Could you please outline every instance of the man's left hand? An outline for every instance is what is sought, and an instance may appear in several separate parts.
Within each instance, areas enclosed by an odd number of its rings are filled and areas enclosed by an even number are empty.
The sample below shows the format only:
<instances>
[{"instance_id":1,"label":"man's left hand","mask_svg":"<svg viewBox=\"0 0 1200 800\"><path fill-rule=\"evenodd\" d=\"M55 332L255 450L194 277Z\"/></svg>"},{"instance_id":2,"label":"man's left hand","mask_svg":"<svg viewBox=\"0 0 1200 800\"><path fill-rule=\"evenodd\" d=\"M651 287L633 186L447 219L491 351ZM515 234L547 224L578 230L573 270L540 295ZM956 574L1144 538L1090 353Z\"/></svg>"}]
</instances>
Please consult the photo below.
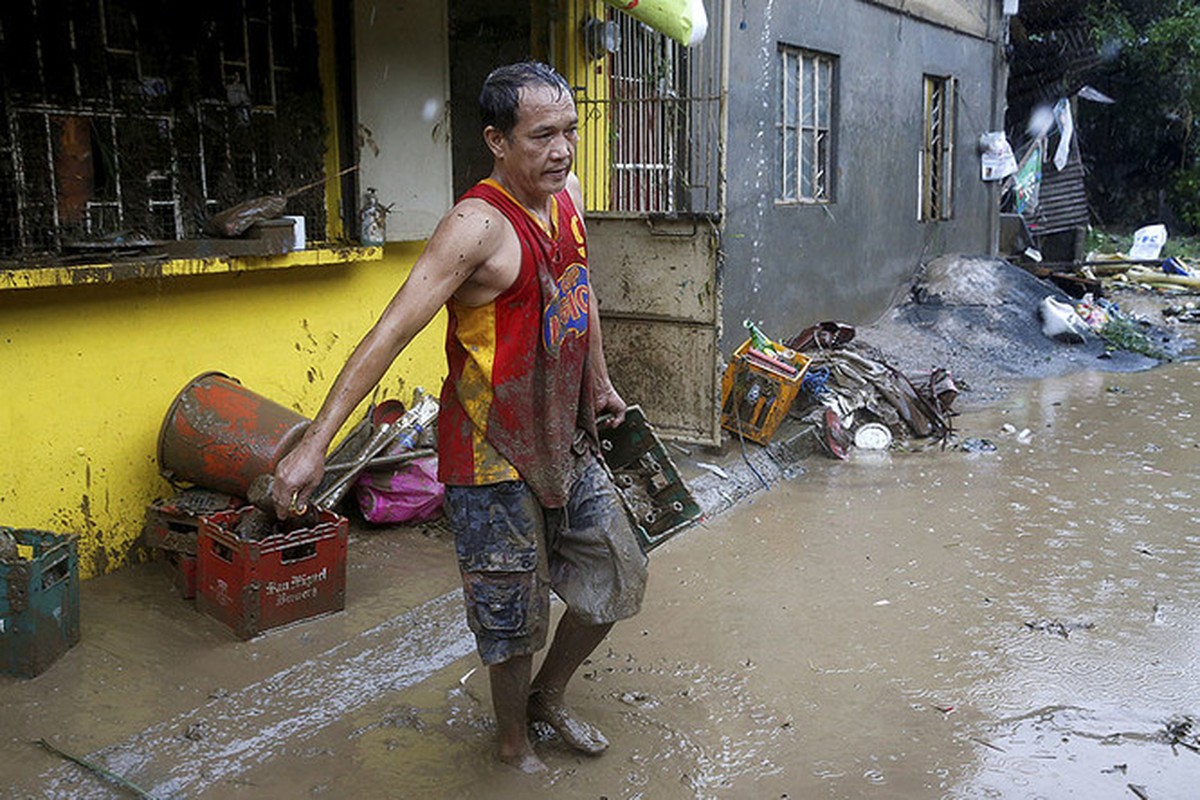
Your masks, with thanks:
<instances>
[{"instance_id":1,"label":"man's left hand","mask_svg":"<svg viewBox=\"0 0 1200 800\"><path fill-rule=\"evenodd\" d=\"M596 414L598 418L607 416L602 425L606 428L616 428L624 421L627 405L613 386L596 392Z\"/></svg>"}]
</instances>

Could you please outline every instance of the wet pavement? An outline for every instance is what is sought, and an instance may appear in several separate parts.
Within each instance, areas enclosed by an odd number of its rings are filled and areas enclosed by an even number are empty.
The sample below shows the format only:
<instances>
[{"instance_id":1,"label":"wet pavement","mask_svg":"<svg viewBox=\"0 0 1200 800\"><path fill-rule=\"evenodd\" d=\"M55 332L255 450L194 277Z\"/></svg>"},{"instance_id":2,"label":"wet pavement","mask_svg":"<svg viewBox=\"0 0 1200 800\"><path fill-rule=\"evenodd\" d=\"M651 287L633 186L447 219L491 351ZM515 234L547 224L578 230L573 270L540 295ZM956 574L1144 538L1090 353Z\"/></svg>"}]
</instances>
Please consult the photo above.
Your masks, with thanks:
<instances>
[{"instance_id":1,"label":"wet pavement","mask_svg":"<svg viewBox=\"0 0 1200 800\"><path fill-rule=\"evenodd\" d=\"M0 782L12 797L124 797L132 795L29 743L43 736L163 797L950 798L1193 797L1200 773L1200 438L1200 372L1194 362L1129 374L1083 373L1028 383L995 405L957 417L958 438L988 438L996 451L928 450L855 453L848 462L807 458L800 474L764 470L772 489L756 492L654 551L644 612L616 628L573 682L567 698L613 740L602 758L580 758L550 736L536 743L551 772L532 779L493 764L489 690L463 622L450 540L411 529L352 534L346 611L241 642L174 595L157 565L145 565L84 583L83 642L43 675L29 682L0 677ZM677 457L684 475L730 503L746 494L736 447L722 460L728 481L699 466L702 453Z\"/></svg>"}]
</instances>

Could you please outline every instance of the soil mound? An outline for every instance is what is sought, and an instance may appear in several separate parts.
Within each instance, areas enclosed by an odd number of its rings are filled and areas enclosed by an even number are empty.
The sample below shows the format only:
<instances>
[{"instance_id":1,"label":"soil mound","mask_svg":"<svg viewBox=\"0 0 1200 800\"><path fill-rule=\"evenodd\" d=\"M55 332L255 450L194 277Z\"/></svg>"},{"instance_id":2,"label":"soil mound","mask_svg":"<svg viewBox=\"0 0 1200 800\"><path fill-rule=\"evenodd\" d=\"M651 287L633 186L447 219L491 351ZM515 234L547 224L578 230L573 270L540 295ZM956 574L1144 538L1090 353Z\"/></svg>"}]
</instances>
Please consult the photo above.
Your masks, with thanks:
<instances>
[{"instance_id":1,"label":"soil mound","mask_svg":"<svg viewBox=\"0 0 1200 800\"><path fill-rule=\"evenodd\" d=\"M1064 344L1043 334L1037 311L1039 304L1048 296L1069 304L1075 301L1055 285L1001 259L954 255L936 258L917 273L907 296L872 325L859 327L857 340L876 349L894 366L907 374L927 374L935 367L948 367L965 395L960 399L973 404L990 402L1004 395L1016 379L1049 377L1082 370L1133 371L1148 369L1161 362L1151 357L1124 350L1110 351L1104 339L1090 334L1082 344ZM1189 344L1164 328L1151 325L1145 330L1153 343L1175 357Z\"/></svg>"}]
</instances>

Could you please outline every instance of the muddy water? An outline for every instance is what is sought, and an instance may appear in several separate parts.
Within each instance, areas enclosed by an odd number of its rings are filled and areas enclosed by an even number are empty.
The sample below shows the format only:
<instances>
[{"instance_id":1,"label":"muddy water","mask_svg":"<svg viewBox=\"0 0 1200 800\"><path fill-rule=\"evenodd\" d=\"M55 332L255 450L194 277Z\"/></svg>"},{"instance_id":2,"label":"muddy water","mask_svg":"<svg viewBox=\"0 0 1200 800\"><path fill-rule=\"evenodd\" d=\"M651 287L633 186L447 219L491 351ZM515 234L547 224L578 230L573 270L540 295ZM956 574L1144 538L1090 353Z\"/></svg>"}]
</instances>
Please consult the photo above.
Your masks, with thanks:
<instances>
[{"instance_id":1,"label":"muddy water","mask_svg":"<svg viewBox=\"0 0 1200 800\"><path fill-rule=\"evenodd\" d=\"M486 681L470 656L411 689L380 698L279 757L217 786L208 794L397 797L778 798L1135 796L1131 785L1153 798L1194 796L1200 777L1200 719L1200 430L1200 377L1194 364L1133 375L1084 374L1036 383L1001 405L958 418L960 435L994 441L996 452L935 451L858 454L849 462L809 461L804 473L657 549L645 612L619 627L583 669L570 698L614 740L600 759L577 758L550 737L536 745L552 770L542 778L520 778L488 762L491 728Z\"/></svg>"},{"instance_id":2,"label":"muddy water","mask_svg":"<svg viewBox=\"0 0 1200 800\"><path fill-rule=\"evenodd\" d=\"M238 689L237 662L220 678L230 694L161 721L109 749L143 785L176 787L175 797L521 798L991 798L1134 797L1195 798L1200 769L1200 546L1200 373L1193 363L1132 375L1084 374L1030 384L1002 404L958 418L959 438L987 438L997 450L858 453L846 463L812 458L805 471L656 549L644 613L618 626L573 682L568 698L614 742L598 760L576 756L549 735L536 744L551 771L531 779L493 765L489 688L463 630L457 597L445 594L359 636L317 647L303 665ZM51 796L119 796L70 782ZM450 545L443 542L447 564L435 585L450 591ZM314 624L310 631L324 642L341 629ZM178 733L196 725L209 732L195 741Z\"/></svg>"}]
</instances>

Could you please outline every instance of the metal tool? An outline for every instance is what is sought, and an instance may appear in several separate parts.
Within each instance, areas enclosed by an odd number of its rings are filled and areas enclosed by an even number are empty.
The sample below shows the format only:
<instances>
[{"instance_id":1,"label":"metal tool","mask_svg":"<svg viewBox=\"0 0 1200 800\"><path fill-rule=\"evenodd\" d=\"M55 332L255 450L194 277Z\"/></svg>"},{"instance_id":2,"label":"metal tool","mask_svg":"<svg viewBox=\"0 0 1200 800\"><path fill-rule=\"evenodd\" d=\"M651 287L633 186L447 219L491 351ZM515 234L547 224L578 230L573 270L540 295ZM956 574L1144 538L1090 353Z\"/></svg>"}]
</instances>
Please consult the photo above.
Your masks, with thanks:
<instances>
[{"instance_id":1,"label":"metal tool","mask_svg":"<svg viewBox=\"0 0 1200 800\"><path fill-rule=\"evenodd\" d=\"M319 508L330 508L336 505L344 496L353 481L370 463L377 455L390 446L405 450L413 449L421 435L436 418L439 406L437 400L431 395L422 393L409 410L396 422L382 424L364 447L340 476L318 492L310 501Z\"/></svg>"}]
</instances>

